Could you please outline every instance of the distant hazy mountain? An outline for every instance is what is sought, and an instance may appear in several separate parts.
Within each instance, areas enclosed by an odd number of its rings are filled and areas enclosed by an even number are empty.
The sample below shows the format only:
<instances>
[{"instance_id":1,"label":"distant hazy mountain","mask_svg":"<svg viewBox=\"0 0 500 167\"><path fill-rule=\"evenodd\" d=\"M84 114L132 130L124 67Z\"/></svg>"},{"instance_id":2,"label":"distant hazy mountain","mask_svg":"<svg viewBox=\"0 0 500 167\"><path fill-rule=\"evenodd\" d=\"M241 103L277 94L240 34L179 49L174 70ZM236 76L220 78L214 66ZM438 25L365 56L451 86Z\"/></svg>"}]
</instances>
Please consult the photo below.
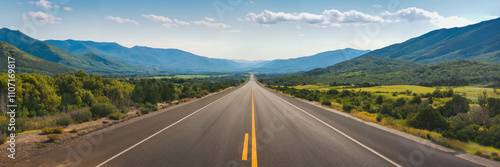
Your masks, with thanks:
<instances>
[{"instance_id":1,"label":"distant hazy mountain","mask_svg":"<svg viewBox=\"0 0 500 167\"><path fill-rule=\"evenodd\" d=\"M181 72L250 72L273 73L289 73L302 71L306 71L311 69L324 67L335 64L342 61L348 60L368 52L366 51L351 49L347 49L325 52L310 56L283 60L261 61L232 60L209 58L200 56L184 51L176 49L161 49L139 46L128 48L115 43L104 42L84 41L67 40L63 41L55 40L48 40L44 42L50 43L74 54L81 55L90 52L105 56L111 59L123 61L130 64L153 67L159 70L167 70Z\"/></svg>"},{"instance_id":2,"label":"distant hazy mountain","mask_svg":"<svg viewBox=\"0 0 500 167\"><path fill-rule=\"evenodd\" d=\"M295 72L306 71L317 68L321 68L333 65L343 61L349 60L364 54L371 50L359 50L347 48L347 49L323 52L310 56L281 60L283 59L267 62L260 67L250 70L254 72L267 73L291 73Z\"/></svg>"},{"instance_id":3,"label":"distant hazy mountain","mask_svg":"<svg viewBox=\"0 0 500 167\"><path fill-rule=\"evenodd\" d=\"M410 61L425 64L433 64L453 60L468 59L496 63L500 63L500 18L482 22L464 27L456 28L435 30L418 37L409 40L402 43L392 45L379 49L373 51L363 55L364 56L373 55L382 58L401 59L399 60Z\"/></svg>"},{"instance_id":4,"label":"distant hazy mountain","mask_svg":"<svg viewBox=\"0 0 500 167\"><path fill-rule=\"evenodd\" d=\"M191 53L176 49L160 49L138 46L132 48L128 48L115 43L105 42L83 41L67 40L63 41L55 40L48 40L44 42L50 43L74 54L82 55L90 52L105 56L111 59L118 60L131 64L136 65L155 67L159 70L167 70L179 72L232 72L239 68L239 64L230 60L210 58L196 55Z\"/></svg>"},{"instance_id":5,"label":"distant hazy mountain","mask_svg":"<svg viewBox=\"0 0 500 167\"><path fill-rule=\"evenodd\" d=\"M2 28L4 29L0 29L0 41L6 42L23 51L27 53L45 60L70 67L83 70L89 72L105 74L134 73L141 73L145 71L143 67L129 65L119 61L113 60L94 54L90 55L78 56L51 44L34 39L18 31L11 30L6 28Z\"/></svg>"},{"instance_id":6,"label":"distant hazy mountain","mask_svg":"<svg viewBox=\"0 0 500 167\"><path fill-rule=\"evenodd\" d=\"M68 73L76 70L75 69L62 65L42 59L31 55L24 52L20 50L8 43L4 42L0 42L0 63L5 65L0 67L3 72L7 72L7 65L8 57L12 57L17 60L15 60L16 69L15 69L17 73L37 73L47 75L52 75L56 73Z\"/></svg>"}]
</instances>

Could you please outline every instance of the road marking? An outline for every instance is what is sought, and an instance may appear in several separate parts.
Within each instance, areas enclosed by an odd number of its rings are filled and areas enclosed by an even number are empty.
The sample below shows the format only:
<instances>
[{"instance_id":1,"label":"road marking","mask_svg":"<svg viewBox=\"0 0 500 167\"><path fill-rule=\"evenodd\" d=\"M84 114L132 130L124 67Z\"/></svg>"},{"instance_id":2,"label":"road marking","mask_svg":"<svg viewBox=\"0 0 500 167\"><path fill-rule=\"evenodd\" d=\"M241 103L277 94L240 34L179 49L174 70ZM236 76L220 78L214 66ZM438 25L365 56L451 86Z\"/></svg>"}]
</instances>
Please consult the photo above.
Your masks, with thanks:
<instances>
[{"instance_id":1,"label":"road marking","mask_svg":"<svg viewBox=\"0 0 500 167\"><path fill-rule=\"evenodd\" d=\"M245 160L246 162L248 155L247 157L248 149L248 133L245 133L244 140L244 145L243 149L242 160Z\"/></svg>"},{"instance_id":2,"label":"road marking","mask_svg":"<svg viewBox=\"0 0 500 167\"><path fill-rule=\"evenodd\" d=\"M100 167L110 161L121 155L135 147L146 141L162 132L171 127L182 121L187 118L193 115L211 105L215 103L229 95L235 92L235 91L232 92L214 101L203 107L188 115L170 125L164 128L150 136L137 143L130 147L126 149L121 152L110 158L95 167Z\"/></svg>"},{"instance_id":3,"label":"road marking","mask_svg":"<svg viewBox=\"0 0 500 167\"><path fill-rule=\"evenodd\" d=\"M378 156L390 163L397 167L401 167L401 166L388 158L379 153L367 146L354 139L337 129L328 124L316 117L300 108L294 105L275 94L271 93L273 95L277 97L285 102L301 111L306 114L320 122L330 128L334 130L345 137L368 150Z\"/></svg>"},{"instance_id":4,"label":"road marking","mask_svg":"<svg viewBox=\"0 0 500 167\"><path fill-rule=\"evenodd\" d=\"M251 88L252 100L252 167L257 167L257 152L256 145L257 147L256 140L255 123L255 119L254 102L253 85L253 83Z\"/></svg>"}]
</instances>

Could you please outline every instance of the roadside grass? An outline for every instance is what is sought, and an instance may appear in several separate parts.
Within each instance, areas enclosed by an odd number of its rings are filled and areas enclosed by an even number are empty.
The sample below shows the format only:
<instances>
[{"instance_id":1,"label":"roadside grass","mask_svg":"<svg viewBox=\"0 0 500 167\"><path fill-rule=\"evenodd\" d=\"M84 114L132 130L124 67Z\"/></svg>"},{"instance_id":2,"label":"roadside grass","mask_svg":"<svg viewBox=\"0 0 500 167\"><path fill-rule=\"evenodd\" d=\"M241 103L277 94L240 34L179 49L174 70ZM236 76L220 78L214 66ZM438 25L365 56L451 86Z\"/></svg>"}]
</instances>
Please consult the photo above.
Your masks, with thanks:
<instances>
[{"instance_id":1,"label":"roadside grass","mask_svg":"<svg viewBox=\"0 0 500 167\"><path fill-rule=\"evenodd\" d=\"M446 147L465 151L471 154L498 161L499 157L492 154L495 153L500 153L500 149L489 146L485 146L472 142L464 142L459 140L447 138L444 137L439 133L432 131L414 128L407 125L405 120L392 118L393 117L382 117L381 121L377 122L378 113L370 113L363 111L358 111L354 109L347 113L365 121L372 122L385 126L389 128L404 132L421 138L430 140ZM435 87L431 88L419 86L407 85L395 85L393 86L381 86L361 88L346 88L350 90L362 90L371 92L376 95L380 95L388 97L397 98L403 97L409 99L413 97L412 95L398 94L394 97L392 92L406 92L406 89L418 94L423 93L431 93L437 88ZM467 86L465 87L453 87L454 92L460 94L466 93L466 98L472 100L476 100L478 95L486 90L488 93L488 97L493 97L500 98L500 96L494 92L492 88L486 88L471 86ZM328 85L317 84L319 85L303 85L295 86L296 89L305 89L316 90L331 87ZM451 98L434 98L434 106L442 105L447 101L451 100ZM332 102L331 106L322 105L327 107L342 111L342 105L337 103ZM441 87L442 91L448 88Z\"/></svg>"},{"instance_id":2,"label":"roadside grass","mask_svg":"<svg viewBox=\"0 0 500 167\"><path fill-rule=\"evenodd\" d=\"M16 136L17 137L23 136L28 134L41 132L41 129L37 129L39 130L35 130L25 131L21 133L17 133Z\"/></svg>"},{"instance_id":3,"label":"roadside grass","mask_svg":"<svg viewBox=\"0 0 500 167\"><path fill-rule=\"evenodd\" d=\"M369 122L373 122L387 127L393 129L407 133L421 138L430 140L443 146L455 149L462 150L474 155L479 155L485 158L493 159L497 156L493 156L492 153L500 153L500 149L495 148L490 146L483 146L473 142L463 142L459 140L446 138L439 133L431 131L421 129L417 129L412 127L407 126L404 120L399 119L395 119L391 117L383 117L381 121L378 123L376 117L380 114L376 113L370 113L363 111L352 110L349 114L365 121ZM334 109L341 111L340 107L333 107L336 105L332 103L332 106L325 106Z\"/></svg>"}]
</instances>

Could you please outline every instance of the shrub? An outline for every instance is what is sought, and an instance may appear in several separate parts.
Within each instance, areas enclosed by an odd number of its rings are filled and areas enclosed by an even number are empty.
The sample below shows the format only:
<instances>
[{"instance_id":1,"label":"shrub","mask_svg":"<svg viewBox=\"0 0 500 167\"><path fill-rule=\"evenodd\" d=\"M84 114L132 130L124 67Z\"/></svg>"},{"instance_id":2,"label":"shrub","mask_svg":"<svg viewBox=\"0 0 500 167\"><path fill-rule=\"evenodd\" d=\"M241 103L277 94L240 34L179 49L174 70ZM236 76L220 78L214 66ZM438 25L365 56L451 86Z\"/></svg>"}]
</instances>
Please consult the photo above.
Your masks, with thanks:
<instances>
[{"instance_id":1,"label":"shrub","mask_svg":"<svg viewBox=\"0 0 500 167\"><path fill-rule=\"evenodd\" d=\"M65 114L60 114L56 119L56 125L61 126L67 126L71 124L72 120L73 119L69 116L71 115Z\"/></svg>"},{"instance_id":2,"label":"shrub","mask_svg":"<svg viewBox=\"0 0 500 167\"><path fill-rule=\"evenodd\" d=\"M383 96L379 95L376 99L376 104L382 104L384 101Z\"/></svg>"},{"instance_id":3,"label":"shrub","mask_svg":"<svg viewBox=\"0 0 500 167\"><path fill-rule=\"evenodd\" d=\"M72 133L77 133L79 131L75 129L73 129L69 132Z\"/></svg>"},{"instance_id":4,"label":"shrub","mask_svg":"<svg viewBox=\"0 0 500 167\"><path fill-rule=\"evenodd\" d=\"M59 135L57 134L51 134L47 135L47 136L49 140L49 141L54 142L59 139Z\"/></svg>"},{"instance_id":5,"label":"shrub","mask_svg":"<svg viewBox=\"0 0 500 167\"><path fill-rule=\"evenodd\" d=\"M42 148L46 146L42 143L38 142L35 144L40 148Z\"/></svg>"},{"instance_id":6,"label":"shrub","mask_svg":"<svg viewBox=\"0 0 500 167\"><path fill-rule=\"evenodd\" d=\"M76 122L80 123L85 122L86 122L90 121L92 117L92 113L91 112L86 110L81 109L79 110L75 110L71 112L70 113L71 118Z\"/></svg>"},{"instance_id":7,"label":"shrub","mask_svg":"<svg viewBox=\"0 0 500 167\"><path fill-rule=\"evenodd\" d=\"M141 114L148 114L150 111L150 109L148 108L142 108L141 110Z\"/></svg>"},{"instance_id":8,"label":"shrub","mask_svg":"<svg viewBox=\"0 0 500 167\"><path fill-rule=\"evenodd\" d=\"M382 114L378 114L378 116L376 118L377 122L380 122L381 121L383 117Z\"/></svg>"},{"instance_id":9,"label":"shrub","mask_svg":"<svg viewBox=\"0 0 500 167\"><path fill-rule=\"evenodd\" d=\"M109 118L114 120L118 120L126 118L126 115L122 113L119 112L115 112L111 114L110 113Z\"/></svg>"},{"instance_id":10,"label":"shrub","mask_svg":"<svg viewBox=\"0 0 500 167\"><path fill-rule=\"evenodd\" d=\"M447 129L448 124L445 119L439 112L430 106L418 110L420 111L413 117L408 120L408 124L416 128L432 130L441 129Z\"/></svg>"},{"instance_id":11,"label":"shrub","mask_svg":"<svg viewBox=\"0 0 500 167\"><path fill-rule=\"evenodd\" d=\"M136 114L137 116L141 116L142 115L141 112L137 111Z\"/></svg>"},{"instance_id":12,"label":"shrub","mask_svg":"<svg viewBox=\"0 0 500 167\"><path fill-rule=\"evenodd\" d=\"M0 139L0 145L4 144L7 140L7 137L5 136L1 136Z\"/></svg>"},{"instance_id":13,"label":"shrub","mask_svg":"<svg viewBox=\"0 0 500 167\"><path fill-rule=\"evenodd\" d=\"M92 114L92 116L97 117L105 117L112 113L117 111L117 109L114 105L107 103L100 103L91 107L90 110Z\"/></svg>"},{"instance_id":14,"label":"shrub","mask_svg":"<svg viewBox=\"0 0 500 167\"><path fill-rule=\"evenodd\" d=\"M54 133L54 128L51 128L48 127L41 129L41 132L45 134L50 134Z\"/></svg>"},{"instance_id":15,"label":"shrub","mask_svg":"<svg viewBox=\"0 0 500 167\"><path fill-rule=\"evenodd\" d=\"M157 111L158 109L156 104L152 104L148 102L147 102L144 107L149 109L151 111Z\"/></svg>"},{"instance_id":16,"label":"shrub","mask_svg":"<svg viewBox=\"0 0 500 167\"><path fill-rule=\"evenodd\" d=\"M60 133L58 134L63 133L64 133L64 129L61 127L55 127L57 128L53 128L53 132L56 133Z\"/></svg>"},{"instance_id":17,"label":"shrub","mask_svg":"<svg viewBox=\"0 0 500 167\"><path fill-rule=\"evenodd\" d=\"M354 106L353 106L349 104L346 104L342 106L342 108L344 111L349 113L353 108L354 110Z\"/></svg>"},{"instance_id":18,"label":"shrub","mask_svg":"<svg viewBox=\"0 0 500 167\"><path fill-rule=\"evenodd\" d=\"M331 102L329 101L324 101L321 103L322 105L331 106Z\"/></svg>"}]
</instances>

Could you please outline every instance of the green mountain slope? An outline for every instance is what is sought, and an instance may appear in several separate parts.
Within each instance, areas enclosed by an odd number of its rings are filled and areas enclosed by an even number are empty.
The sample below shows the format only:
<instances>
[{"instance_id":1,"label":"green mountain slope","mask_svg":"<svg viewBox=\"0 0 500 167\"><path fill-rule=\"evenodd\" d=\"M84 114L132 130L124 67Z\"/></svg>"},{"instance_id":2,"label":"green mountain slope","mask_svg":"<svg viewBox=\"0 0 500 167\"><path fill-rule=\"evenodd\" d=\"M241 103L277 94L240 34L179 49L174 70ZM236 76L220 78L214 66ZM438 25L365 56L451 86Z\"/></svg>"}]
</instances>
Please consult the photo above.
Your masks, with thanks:
<instances>
[{"instance_id":1,"label":"green mountain slope","mask_svg":"<svg viewBox=\"0 0 500 167\"><path fill-rule=\"evenodd\" d=\"M4 28L0 30L0 41L6 42L11 44L17 48L27 53L45 60L53 62L89 72L105 74L118 73L140 73L146 71L142 67L130 65L117 61L112 61L108 59L103 57L99 59L94 58L99 55L94 55L92 59L85 56L79 56L71 53L51 44L34 39L24 34L19 31L15 31ZM95 64L109 64L106 66L95 66Z\"/></svg>"},{"instance_id":2,"label":"green mountain slope","mask_svg":"<svg viewBox=\"0 0 500 167\"><path fill-rule=\"evenodd\" d=\"M305 83L308 84L323 83L346 82L345 80L337 78L338 76L343 75L351 75L355 74L363 76L377 74L387 73L391 72L407 70L416 68L420 66L419 64L411 62L407 62L399 60L391 59L386 59L378 58L374 56L367 56L346 61L324 68L320 68L305 72L294 75L277 78L265 81L270 84L283 85L296 85ZM345 76L348 78L350 76Z\"/></svg>"},{"instance_id":3,"label":"green mountain slope","mask_svg":"<svg viewBox=\"0 0 500 167\"><path fill-rule=\"evenodd\" d=\"M363 64L359 64L353 68L348 68L344 70L322 73L313 71L328 71L325 69L319 69L300 74L299 76L287 76L261 81L265 83L275 85L298 85L304 83L309 84L324 83L328 84L336 82L341 83L348 83L355 84L368 82L385 85L414 85L419 84L428 85L432 83L432 85L457 85L480 84L487 84L500 81L500 64L469 60L459 60L423 66L420 67L403 62L398 65L393 62L390 68L384 68L391 60L376 58L371 56L362 58L369 60ZM340 69L347 64L354 64L358 59L347 61L327 68L330 69ZM357 68L357 66L365 66L369 64L373 64L366 68ZM378 65L373 65L375 62L386 62ZM407 66L408 70L401 70Z\"/></svg>"},{"instance_id":4,"label":"green mountain slope","mask_svg":"<svg viewBox=\"0 0 500 167\"><path fill-rule=\"evenodd\" d=\"M337 50L324 52L316 54L315 55L296 58L280 60L275 60L268 62L257 68L248 70L252 72L266 73L270 72L275 73L290 73L297 72L306 71L317 68L322 68L336 64L343 61L349 60L369 52L369 50L359 50L347 48L348 49Z\"/></svg>"},{"instance_id":5,"label":"green mountain slope","mask_svg":"<svg viewBox=\"0 0 500 167\"><path fill-rule=\"evenodd\" d=\"M403 61L394 59L386 59L378 58L374 56L369 56L342 62L325 68L320 68L309 71L299 74L300 75L306 76L323 75L321 74L336 75L346 73L362 71L367 74L378 74L392 72L397 71L401 71L416 68L420 66L416 63L408 62Z\"/></svg>"},{"instance_id":6,"label":"green mountain slope","mask_svg":"<svg viewBox=\"0 0 500 167\"><path fill-rule=\"evenodd\" d=\"M47 75L52 75L56 73L68 73L76 70L75 69L62 65L42 59L31 55L24 52L9 44L4 42L0 42L0 64L5 64L0 67L1 71L7 71L7 65L8 57L12 57L16 59L15 63L16 67L16 73L37 73Z\"/></svg>"},{"instance_id":7,"label":"green mountain slope","mask_svg":"<svg viewBox=\"0 0 500 167\"><path fill-rule=\"evenodd\" d=\"M496 63L500 63L500 18L482 22L464 27L447 29L443 29L432 31L423 35L398 44L391 45L368 53L362 56L373 55L377 57L391 59L397 59L407 61L416 62L422 64L435 64L441 62L456 60L467 59L489 62Z\"/></svg>"}]
</instances>

